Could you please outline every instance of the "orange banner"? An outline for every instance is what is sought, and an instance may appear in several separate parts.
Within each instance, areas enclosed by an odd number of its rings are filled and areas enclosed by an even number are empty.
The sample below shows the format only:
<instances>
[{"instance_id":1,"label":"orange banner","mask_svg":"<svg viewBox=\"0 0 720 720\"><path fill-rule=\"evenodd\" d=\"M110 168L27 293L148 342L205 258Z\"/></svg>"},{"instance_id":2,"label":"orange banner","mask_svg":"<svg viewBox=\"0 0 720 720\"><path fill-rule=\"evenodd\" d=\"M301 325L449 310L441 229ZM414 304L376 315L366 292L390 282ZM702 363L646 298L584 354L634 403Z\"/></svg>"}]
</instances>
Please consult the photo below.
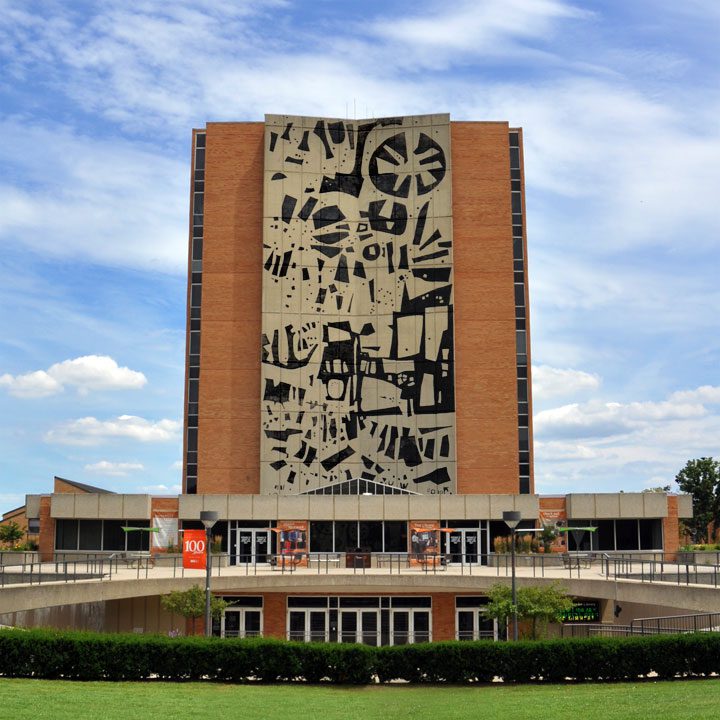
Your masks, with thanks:
<instances>
[{"instance_id":1,"label":"orange banner","mask_svg":"<svg viewBox=\"0 0 720 720\"><path fill-rule=\"evenodd\" d=\"M440 542L440 523L437 521L411 521L409 522L410 538L410 561L412 565L416 565L425 566L429 564L439 564L441 551Z\"/></svg>"},{"instance_id":2,"label":"orange banner","mask_svg":"<svg viewBox=\"0 0 720 720\"><path fill-rule=\"evenodd\" d=\"M206 534L205 530L185 530L183 533L183 567L186 569L206 569Z\"/></svg>"},{"instance_id":3,"label":"orange banner","mask_svg":"<svg viewBox=\"0 0 720 720\"><path fill-rule=\"evenodd\" d=\"M277 535L279 562L291 563L292 565L306 567L308 564L308 521L278 521L275 531Z\"/></svg>"}]
</instances>

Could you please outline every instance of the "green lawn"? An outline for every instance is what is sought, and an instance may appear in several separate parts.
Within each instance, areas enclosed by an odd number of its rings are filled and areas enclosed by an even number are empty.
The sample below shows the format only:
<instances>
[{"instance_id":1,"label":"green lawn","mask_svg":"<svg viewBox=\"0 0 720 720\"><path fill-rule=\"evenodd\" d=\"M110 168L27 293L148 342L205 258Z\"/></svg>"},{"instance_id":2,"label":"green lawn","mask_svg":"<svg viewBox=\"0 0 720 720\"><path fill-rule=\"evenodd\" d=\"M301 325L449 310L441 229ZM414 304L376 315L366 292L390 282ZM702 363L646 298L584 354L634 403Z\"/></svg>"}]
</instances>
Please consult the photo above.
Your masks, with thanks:
<instances>
[{"instance_id":1,"label":"green lawn","mask_svg":"<svg viewBox=\"0 0 720 720\"><path fill-rule=\"evenodd\" d=\"M194 718L260 720L321 720L420 719L457 720L468 718L526 720L542 718L582 720L647 719L658 713L664 719L714 717L720 702L720 680L540 686L411 686L403 685L350 688L293 685L249 686L212 684L124 683L79 682L0 679L0 704L4 717L14 720L65 719L80 720L84 718L142 720Z\"/></svg>"}]
</instances>

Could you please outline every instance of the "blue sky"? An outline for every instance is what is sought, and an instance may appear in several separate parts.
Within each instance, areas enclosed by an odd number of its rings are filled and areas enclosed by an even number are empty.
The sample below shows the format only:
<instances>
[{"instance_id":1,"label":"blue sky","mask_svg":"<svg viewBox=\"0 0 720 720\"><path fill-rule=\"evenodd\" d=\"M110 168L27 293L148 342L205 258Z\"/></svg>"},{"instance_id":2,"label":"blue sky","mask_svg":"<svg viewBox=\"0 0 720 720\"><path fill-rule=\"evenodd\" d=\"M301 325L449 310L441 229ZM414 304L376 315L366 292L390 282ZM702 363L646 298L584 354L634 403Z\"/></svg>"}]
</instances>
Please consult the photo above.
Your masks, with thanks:
<instances>
[{"instance_id":1,"label":"blue sky","mask_svg":"<svg viewBox=\"0 0 720 720\"><path fill-rule=\"evenodd\" d=\"M215 120L261 120L264 112L357 117L449 111L453 119L502 120L524 127L536 435L536 488L541 493L632 490L669 483L687 458L720 454L720 334L718 330L720 251L720 65L717 46L720 6L715 0L571 2L560 0L482 0L447 2L227 1L43 2L0 0L0 405L0 508L22 504L24 493L49 491L54 474L124 492L178 492L180 476L188 185L191 128Z\"/></svg>"}]
</instances>

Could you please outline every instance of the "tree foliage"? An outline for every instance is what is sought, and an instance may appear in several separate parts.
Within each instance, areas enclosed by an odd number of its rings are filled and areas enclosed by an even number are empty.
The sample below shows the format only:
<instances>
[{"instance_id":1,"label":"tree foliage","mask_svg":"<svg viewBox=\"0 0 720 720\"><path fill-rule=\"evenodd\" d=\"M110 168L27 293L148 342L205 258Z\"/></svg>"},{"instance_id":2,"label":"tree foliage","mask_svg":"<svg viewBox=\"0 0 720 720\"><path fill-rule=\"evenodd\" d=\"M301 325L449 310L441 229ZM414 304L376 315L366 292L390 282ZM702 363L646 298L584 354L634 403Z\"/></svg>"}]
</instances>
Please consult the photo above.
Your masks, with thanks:
<instances>
[{"instance_id":1,"label":"tree foliage","mask_svg":"<svg viewBox=\"0 0 720 720\"><path fill-rule=\"evenodd\" d=\"M716 528L720 526L720 463L711 457L703 457L698 459L689 460L684 467L677 475L675 479L681 491L692 495L693 503L693 518L686 521L686 527L690 530L694 542L698 543L707 541L707 526L712 522Z\"/></svg>"},{"instance_id":2,"label":"tree foliage","mask_svg":"<svg viewBox=\"0 0 720 720\"><path fill-rule=\"evenodd\" d=\"M517 611L519 621L525 621L530 623L529 638L535 640L546 636L548 623L554 621L560 621L564 612L569 611L573 605L573 601L559 584L554 583L550 585L523 587L517 589ZM488 592L489 603L486 607L486 614L504 625L512 617L514 608L512 601L512 595L511 586L496 584L491 587Z\"/></svg>"},{"instance_id":3,"label":"tree foliage","mask_svg":"<svg viewBox=\"0 0 720 720\"><path fill-rule=\"evenodd\" d=\"M178 614L186 618L196 618L203 617L205 612L205 593L203 589L196 585L185 591L174 591L167 595L161 598L161 603L164 609L170 612ZM216 618L220 617L228 604L227 602L217 596L211 595L211 615Z\"/></svg>"},{"instance_id":4,"label":"tree foliage","mask_svg":"<svg viewBox=\"0 0 720 720\"><path fill-rule=\"evenodd\" d=\"M14 521L10 521L10 522L0 525L0 541L12 547L16 545L18 541L22 539L25 533L23 529Z\"/></svg>"}]
</instances>

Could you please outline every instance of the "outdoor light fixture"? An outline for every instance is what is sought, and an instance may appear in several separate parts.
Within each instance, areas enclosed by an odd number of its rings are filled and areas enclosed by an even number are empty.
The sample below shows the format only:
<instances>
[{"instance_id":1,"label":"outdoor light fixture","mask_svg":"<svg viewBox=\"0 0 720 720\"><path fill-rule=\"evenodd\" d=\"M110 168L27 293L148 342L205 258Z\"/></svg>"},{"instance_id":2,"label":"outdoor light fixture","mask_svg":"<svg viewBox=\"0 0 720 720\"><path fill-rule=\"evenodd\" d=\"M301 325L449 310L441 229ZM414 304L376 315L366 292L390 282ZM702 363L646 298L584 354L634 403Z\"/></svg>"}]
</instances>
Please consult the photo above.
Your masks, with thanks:
<instances>
[{"instance_id":1,"label":"outdoor light fixture","mask_svg":"<svg viewBox=\"0 0 720 720\"><path fill-rule=\"evenodd\" d=\"M511 531L511 572L512 594L513 616L513 640L518 641L517 593L516 584L515 539L516 529L521 520L521 513L518 511L503 511L503 515L502 519Z\"/></svg>"},{"instance_id":2,"label":"outdoor light fixture","mask_svg":"<svg viewBox=\"0 0 720 720\"><path fill-rule=\"evenodd\" d=\"M200 520L205 527L206 535L206 571L205 594L205 635L209 638L212 634L211 603L210 581L211 583L211 531L219 517L218 512L214 511L200 511Z\"/></svg>"}]
</instances>

